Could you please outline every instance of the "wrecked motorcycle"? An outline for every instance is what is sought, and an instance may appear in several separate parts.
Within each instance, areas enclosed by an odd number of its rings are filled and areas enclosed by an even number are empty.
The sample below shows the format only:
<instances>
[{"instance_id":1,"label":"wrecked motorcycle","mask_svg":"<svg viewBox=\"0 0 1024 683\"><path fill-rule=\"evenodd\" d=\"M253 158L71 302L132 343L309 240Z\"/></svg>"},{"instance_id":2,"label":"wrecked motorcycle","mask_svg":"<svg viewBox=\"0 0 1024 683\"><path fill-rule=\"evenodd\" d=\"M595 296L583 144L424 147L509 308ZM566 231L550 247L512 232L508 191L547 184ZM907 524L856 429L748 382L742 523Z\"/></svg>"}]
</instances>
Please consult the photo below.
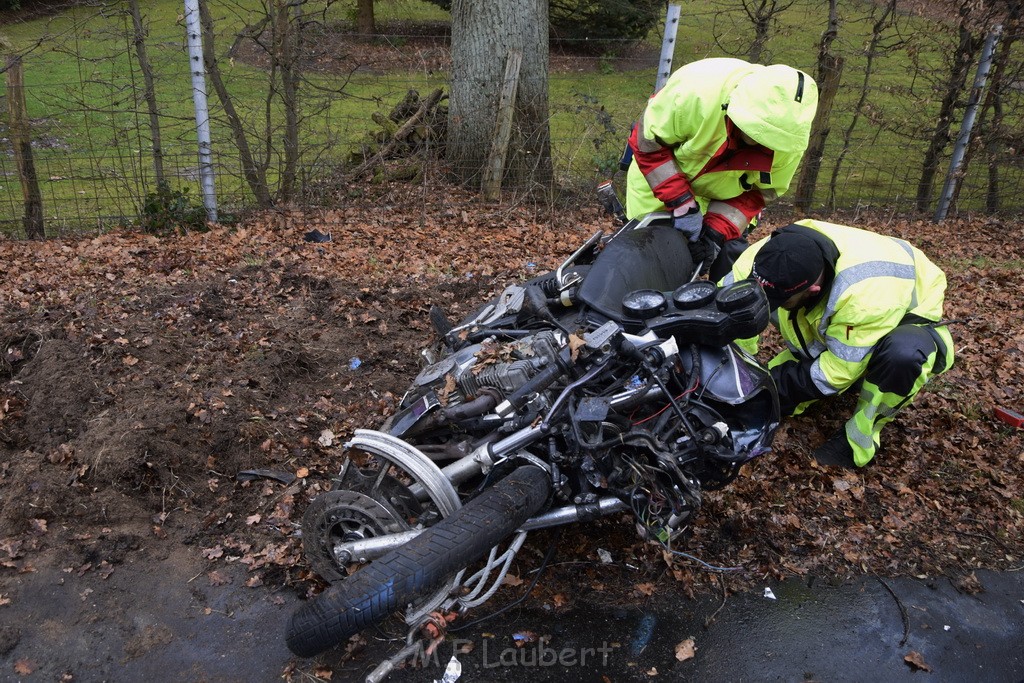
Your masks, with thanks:
<instances>
[{"instance_id":1,"label":"wrecked motorcycle","mask_svg":"<svg viewBox=\"0 0 1024 683\"><path fill-rule=\"evenodd\" d=\"M779 420L778 396L768 371L732 342L757 335L769 324L768 303L758 283L748 279L723 287L699 279L686 242L664 213L630 221L610 235L598 231L553 272L513 285L454 327L436 307L430 314L441 341L382 430L357 430L346 446L346 458L330 490L314 498L302 519L303 551L313 570L332 584L293 613L287 629L287 646L300 657L315 655L401 610L409 627L406 647L395 661L422 646L421 626L435 638L443 634L446 618L482 604L497 590L529 531L625 512L631 513L640 536L670 548L698 512L703 492L733 481L743 464L768 450Z\"/></svg>"}]
</instances>

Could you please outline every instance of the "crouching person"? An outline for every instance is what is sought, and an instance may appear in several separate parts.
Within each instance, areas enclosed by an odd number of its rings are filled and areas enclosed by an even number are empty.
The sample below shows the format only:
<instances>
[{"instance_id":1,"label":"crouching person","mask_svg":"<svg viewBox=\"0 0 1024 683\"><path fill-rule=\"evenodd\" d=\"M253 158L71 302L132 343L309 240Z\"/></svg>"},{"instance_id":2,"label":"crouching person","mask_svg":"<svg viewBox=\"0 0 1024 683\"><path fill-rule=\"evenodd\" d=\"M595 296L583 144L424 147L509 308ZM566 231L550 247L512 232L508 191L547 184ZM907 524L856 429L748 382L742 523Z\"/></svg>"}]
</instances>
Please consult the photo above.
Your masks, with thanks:
<instances>
[{"instance_id":1,"label":"crouching person","mask_svg":"<svg viewBox=\"0 0 1024 683\"><path fill-rule=\"evenodd\" d=\"M954 362L954 348L948 328L941 322L946 284L945 273L909 242L851 227L808 219L778 229L743 252L721 284L753 276L762 285L773 311L773 319L788 347L768 363L777 387L783 416L800 414L812 403L858 386L859 395L854 415L813 454L820 464L861 467L872 461L880 446L880 431L932 378L948 370ZM756 352L757 338L742 343L748 351Z\"/></svg>"}]
</instances>

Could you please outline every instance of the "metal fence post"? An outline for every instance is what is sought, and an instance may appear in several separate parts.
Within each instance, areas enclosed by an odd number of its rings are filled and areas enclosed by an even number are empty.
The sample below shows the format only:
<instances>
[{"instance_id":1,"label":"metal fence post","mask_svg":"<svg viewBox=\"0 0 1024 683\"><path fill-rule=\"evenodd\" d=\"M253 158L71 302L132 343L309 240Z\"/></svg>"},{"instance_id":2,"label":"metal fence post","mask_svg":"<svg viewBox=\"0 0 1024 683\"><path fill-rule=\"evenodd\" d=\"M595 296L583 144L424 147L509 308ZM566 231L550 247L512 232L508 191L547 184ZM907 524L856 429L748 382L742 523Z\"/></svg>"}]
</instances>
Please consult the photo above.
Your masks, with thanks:
<instances>
[{"instance_id":1,"label":"metal fence post","mask_svg":"<svg viewBox=\"0 0 1024 683\"><path fill-rule=\"evenodd\" d=\"M217 207L212 158L212 149L204 63L203 59L201 25L198 0L185 0L185 13L187 40L192 78L192 87L198 138L200 179L204 204L209 222L217 222Z\"/></svg>"},{"instance_id":2,"label":"metal fence post","mask_svg":"<svg viewBox=\"0 0 1024 683\"><path fill-rule=\"evenodd\" d=\"M955 190L957 180L972 131L981 97L991 65L996 43L1002 31L1002 24L995 26L986 39L959 135L955 144L945 182L933 220L939 222L945 219Z\"/></svg>"},{"instance_id":3,"label":"metal fence post","mask_svg":"<svg viewBox=\"0 0 1024 683\"><path fill-rule=\"evenodd\" d=\"M670 4L667 9L665 28L656 82L655 91L661 90L671 73L677 32L681 11L681 6L677 4Z\"/></svg>"}]
</instances>

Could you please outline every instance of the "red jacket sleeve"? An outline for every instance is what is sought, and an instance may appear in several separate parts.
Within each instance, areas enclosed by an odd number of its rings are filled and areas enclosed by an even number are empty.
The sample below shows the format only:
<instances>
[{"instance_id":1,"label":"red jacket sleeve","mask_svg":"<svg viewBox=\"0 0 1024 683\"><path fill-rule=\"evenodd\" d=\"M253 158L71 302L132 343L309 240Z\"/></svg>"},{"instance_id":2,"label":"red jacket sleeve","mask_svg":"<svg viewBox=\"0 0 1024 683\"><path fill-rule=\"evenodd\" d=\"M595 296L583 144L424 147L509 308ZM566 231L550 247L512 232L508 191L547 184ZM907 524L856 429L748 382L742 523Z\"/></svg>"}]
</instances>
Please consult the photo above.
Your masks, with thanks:
<instances>
[{"instance_id":1,"label":"red jacket sleeve","mask_svg":"<svg viewBox=\"0 0 1024 683\"><path fill-rule=\"evenodd\" d=\"M658 141L644 138L642 134L643 122L642 118L633 128L630 136L629 143L638 167L648 182L655 196L669 208L674 208L693 198L689 181L681 172L676 161L671 147L663 145Z\"/></svg>"}]
</instances>

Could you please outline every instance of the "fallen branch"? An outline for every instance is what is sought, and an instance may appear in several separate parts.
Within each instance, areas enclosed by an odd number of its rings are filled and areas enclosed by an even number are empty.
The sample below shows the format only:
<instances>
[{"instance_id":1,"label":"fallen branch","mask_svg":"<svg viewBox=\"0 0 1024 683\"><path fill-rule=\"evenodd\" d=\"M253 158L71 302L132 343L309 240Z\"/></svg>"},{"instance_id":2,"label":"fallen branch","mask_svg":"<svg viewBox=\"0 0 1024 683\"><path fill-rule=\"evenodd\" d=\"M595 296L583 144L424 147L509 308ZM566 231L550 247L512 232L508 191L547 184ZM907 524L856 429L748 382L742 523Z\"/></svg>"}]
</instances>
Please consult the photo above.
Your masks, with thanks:
<instances>
[{"instance_id":1,"label":"fallen branch","mask_svg":"<svg viewBox=\"0 0 1024 683\"><path fill-rule=\"evenodd\" d=\"M876 575L876 580L889 592L896 602L900 610L903 626L903 635L899 643L899 646L903 646L907 641L909 634L909 618L905 607L902 602L891 587L882 579Z\"/></svg>"},{"instance_id":2,"label":"fallen branch","mask_svg":"<svg viewBox=\"0 0 1024 683\"><path fill-rule=\"evenodd\" d=\"M720 612L725 607L727 599L727 590L725 584L725 579L723 574L719 573L718 576L722 592L722 601L718 608L705 620L704 625L705 630L707 630Z\"/></svg>"}]
</instances>

